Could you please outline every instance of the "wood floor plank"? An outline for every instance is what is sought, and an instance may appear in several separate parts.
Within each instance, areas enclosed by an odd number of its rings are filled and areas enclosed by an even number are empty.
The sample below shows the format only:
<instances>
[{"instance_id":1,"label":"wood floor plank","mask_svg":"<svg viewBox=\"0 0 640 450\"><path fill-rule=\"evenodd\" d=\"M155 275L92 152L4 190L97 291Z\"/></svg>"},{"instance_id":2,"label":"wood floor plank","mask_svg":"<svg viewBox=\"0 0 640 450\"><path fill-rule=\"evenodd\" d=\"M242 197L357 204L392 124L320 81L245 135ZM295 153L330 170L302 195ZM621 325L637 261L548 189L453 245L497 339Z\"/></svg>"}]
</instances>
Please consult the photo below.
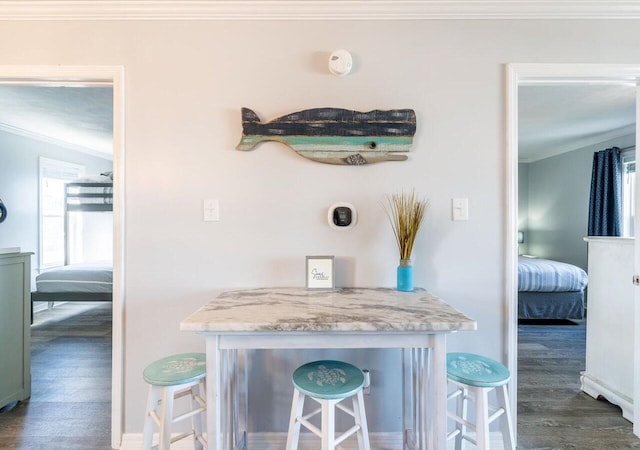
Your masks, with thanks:
<instances>
[{"instance_id":1,"label":"wood floor plank","mask_svg":"<svg viewBox=\"0 0 640 450\"><path fill-rule=\"evenodd\" d=\"M632 424L622 417L620 408L603 400L597 400L580 391L580 373L585 367L586 326L583 321L575 324L543 325L520 324L518 328L518 449L578 449L583 450L640 449L640 440L632 434Z\"/></svg>"},{"instance_id":2,"label":"wood floor plank","mask_svg":"<svg viewBox=\"0 0 640 450\"><path fill-rule=\"evenodd\" d=\"M28 401L12 404L0 410L0 450L110 450L111 372L111 303L68 303L35 314L32 330L32 395Z\"/></svg>"}]
</instances>

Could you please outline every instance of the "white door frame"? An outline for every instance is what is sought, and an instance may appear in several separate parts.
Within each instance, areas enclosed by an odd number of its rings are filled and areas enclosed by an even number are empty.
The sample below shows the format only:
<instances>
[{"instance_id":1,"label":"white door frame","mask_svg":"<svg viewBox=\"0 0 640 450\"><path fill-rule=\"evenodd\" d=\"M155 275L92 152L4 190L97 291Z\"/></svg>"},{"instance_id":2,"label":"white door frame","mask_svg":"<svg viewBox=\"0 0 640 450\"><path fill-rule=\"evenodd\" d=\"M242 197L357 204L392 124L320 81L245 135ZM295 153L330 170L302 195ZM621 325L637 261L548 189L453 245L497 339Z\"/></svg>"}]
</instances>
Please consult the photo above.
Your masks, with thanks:
<instances>
[{"instance_id":1,"label":"white door frame","mask_svg":"<svg viewBox=\"0 0 640 450\"><path fill-rule=\"evenodd\" d=\"M506 163L506 200L507 206L505 242L507 321L506 337L508 353L508 365L512 375L510 387L513 415L517 415L517 347L518 335L517 324L518 316L517 293L517 267L518 247L517 243L518 217L518 85L523 82L540 83L592 83L616 81L637 83L640 79L640 65L594 64L533 64L507 64L506 69L507 130ZM634 399L634 433L640 437L640 372L640 346L636 346L635 352ZM635 342L640 342L640 289L636 289ZM636 223L635 237L636 272L640 266L639 236L640 224ZM637 116L640 120L640 102L637 89L636 100ZM640 130L640 121L636 120L636 131ZM640 211L637 198L636 210Z\"/></svg>"},{"instance_id":2,"label":"white door frame","mask_svg":"<svg viewBox=\"0 0 640 450\"><path fill-rule=\"evenodd\" d=\"M118 66L0 66L0 84L19 85L29 84L40 85L76 85L86 83L103 83L113 86L113 200L113 243L114 247L113 262L113 317L112 350L112 383L111 444L113 448L120 448L123 425L123 355L123 325L125 301L124 296L124 229L125 225L124 146L124 67Z\"/></svg>"}]
</instances>

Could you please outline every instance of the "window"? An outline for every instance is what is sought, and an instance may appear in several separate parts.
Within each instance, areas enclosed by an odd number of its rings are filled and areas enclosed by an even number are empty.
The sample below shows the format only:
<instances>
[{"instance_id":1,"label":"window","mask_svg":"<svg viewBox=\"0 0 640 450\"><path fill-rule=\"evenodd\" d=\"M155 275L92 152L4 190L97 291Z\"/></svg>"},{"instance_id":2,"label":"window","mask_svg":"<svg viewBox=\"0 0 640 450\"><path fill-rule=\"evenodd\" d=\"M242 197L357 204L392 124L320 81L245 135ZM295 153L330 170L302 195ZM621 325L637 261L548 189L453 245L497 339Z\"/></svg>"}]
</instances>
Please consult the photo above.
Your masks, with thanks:
<instances>
[{"instance_id":1,"label":"window","mask_svg":"<svg viewBox=\"0 0 640 450\"><path fill-rule=\"evenodd\" d=\"M40 215L40 241L39 264L41 269L64 265L66 260L65 237L64 196L64 187L65 183L84 175L84 166L46 158L40 158ZM70 223L70 227L82 227L80 221L74 218L74 223Z\"/></svg>"},{"instance_id":2,"label":"window","mask_svg":"<svg viewBox=\"0 0 640 450\"><path fill-rule=\"evenodd\" d=\"M622 208L623 218L622 230L625 237L634 237L635 200L635 181L636 177L635 162L635 152L625 153L622 154L623 168Z\"/></svg>"}]
</instances>

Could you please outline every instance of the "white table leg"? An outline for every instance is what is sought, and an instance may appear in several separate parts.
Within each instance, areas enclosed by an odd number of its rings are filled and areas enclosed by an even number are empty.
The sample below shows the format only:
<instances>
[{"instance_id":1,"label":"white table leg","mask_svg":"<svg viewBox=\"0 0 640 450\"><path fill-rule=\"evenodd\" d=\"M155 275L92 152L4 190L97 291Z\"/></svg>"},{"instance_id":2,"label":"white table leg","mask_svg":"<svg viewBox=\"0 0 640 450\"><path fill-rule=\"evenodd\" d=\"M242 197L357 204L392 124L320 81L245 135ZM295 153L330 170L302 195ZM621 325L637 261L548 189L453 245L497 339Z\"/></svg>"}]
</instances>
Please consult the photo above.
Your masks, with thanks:
<instances>
[{"instance_id":1,"label":"white table leg","mask_svg":"<svg viewBox=\"0 0 640 450\"><path fill-rule=\"evenodd\" d=\"M447 385L446 362L446 334L442 333L437 333L432 336L434 344L431 351L431 370L433 395L432 400L432 419L431 423L432 429L429 433L433 440L431 448L435 450L439 450L446 449L447 401Z\"/></svg>"},{"instance_id":2,"label":"white table leg","mask_svg":"<svg viewBox=\"0 0 640 450\"><path fill-rule=\"evenodd\" d=\"M433 380L432 376L431 347L417 347L404 350L404 364L406 372L403 374L404 378L403 408L404 416L404 450L426 450L433 447L433 416L432 411L433 407L432 398L434 390L431 384Z\"/></svg>"},{"instance_id":3,"label":"white table leg","mask_svg":"<svg viewBox=\"0 0 640 450\"><path fill-rule=\"evenodd\" d=\"M239 388L238 391L238 409L236 417L238 421L236 429L238 434L238 441L239 443L238 450L247 450L248 412L248 370L247 351L243 350L239 353L238 360L238 379L237 383Z\"/></svg>"},{"instance_id":4,"label":"white table leg","mask_svg":"<svg viewBox=\"0 0 640 450\"><path fill-rule=\"evenodd\" d=\"M403 400L402 404L403 424L403 450L415 450L416 434L416 390L415 349L411 348L402 348L403 365L403 386L402 390Z\"/></svg>"},{"instance_id":5,"label":"white table leg","mask_svg":"<svg viewBox=\"0 0 640 450\"><path fill-rule=\"evenodd\" d=\"M430 416L427 410L429 403L429 368L427 358L427 349L423 348L417 348L416 351L418 379L417 380L416 401L417 433L416 450L427 450L427 439L430 428L429 425Z\"/></svg>"},{"instance_id":6,"label":"white table leg","mask_svg":"<svg viewBox=\"0 0 640 450\"><path fill-rule=\"evenodd\" d=\"M222 373L222 364L221 351L219 347L219 336L215 335L207 335L206 340L206 392L207 412L206 416L207 434L207 450L222 450L222 394L223 390Z\"/></svg>"},{"instance_id":7,"label":"white table leg","mask_svg":"<svg viewBox=\"0 0 640 450\"><path fill-rule=\"evenodd\" d=\"M242 443L240 438L238 425L239 415L239 397L238 374L238 349L229 349L224 351L223 356L226 362L225 366L224 383L226 408L224 414L224 424L225 428L224 435L224 450L239 450Z\"/></svg>"}]
</instances>

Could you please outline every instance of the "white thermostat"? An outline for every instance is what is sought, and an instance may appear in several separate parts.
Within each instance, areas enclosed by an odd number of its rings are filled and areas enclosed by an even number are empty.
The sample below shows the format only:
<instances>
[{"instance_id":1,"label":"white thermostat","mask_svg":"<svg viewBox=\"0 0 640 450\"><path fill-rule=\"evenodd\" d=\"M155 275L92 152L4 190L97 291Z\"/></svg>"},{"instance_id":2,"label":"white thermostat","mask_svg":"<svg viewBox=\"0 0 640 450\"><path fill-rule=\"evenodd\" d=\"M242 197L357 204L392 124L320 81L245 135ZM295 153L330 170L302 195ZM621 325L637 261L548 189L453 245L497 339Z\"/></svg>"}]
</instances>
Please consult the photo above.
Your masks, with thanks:
<instances>
[{"instance_id":1,"label":"white thermostat","mask_svg":"<svg viewBox=\"0 0 640 450\"><path fill-rule=\"evenodd\" d=\"M329 208L328 213L328 222L331 227L337 229L345 230L353 228L357 222L357 213L355 207L348 203L336 203Z\"/></svg>"},{"instance_id":2,"label":"white thermostat","mask_svg":"<svg viewBox=\"0 0 640 450\"><path fill-rule=\"evenodd\" d=\"M341 49L335 51L330 55L329 60L329 71L335 75L342 76L347 75L351 71L353 63L352 56L347 50Z\"/></svg>"}]
</instances>

